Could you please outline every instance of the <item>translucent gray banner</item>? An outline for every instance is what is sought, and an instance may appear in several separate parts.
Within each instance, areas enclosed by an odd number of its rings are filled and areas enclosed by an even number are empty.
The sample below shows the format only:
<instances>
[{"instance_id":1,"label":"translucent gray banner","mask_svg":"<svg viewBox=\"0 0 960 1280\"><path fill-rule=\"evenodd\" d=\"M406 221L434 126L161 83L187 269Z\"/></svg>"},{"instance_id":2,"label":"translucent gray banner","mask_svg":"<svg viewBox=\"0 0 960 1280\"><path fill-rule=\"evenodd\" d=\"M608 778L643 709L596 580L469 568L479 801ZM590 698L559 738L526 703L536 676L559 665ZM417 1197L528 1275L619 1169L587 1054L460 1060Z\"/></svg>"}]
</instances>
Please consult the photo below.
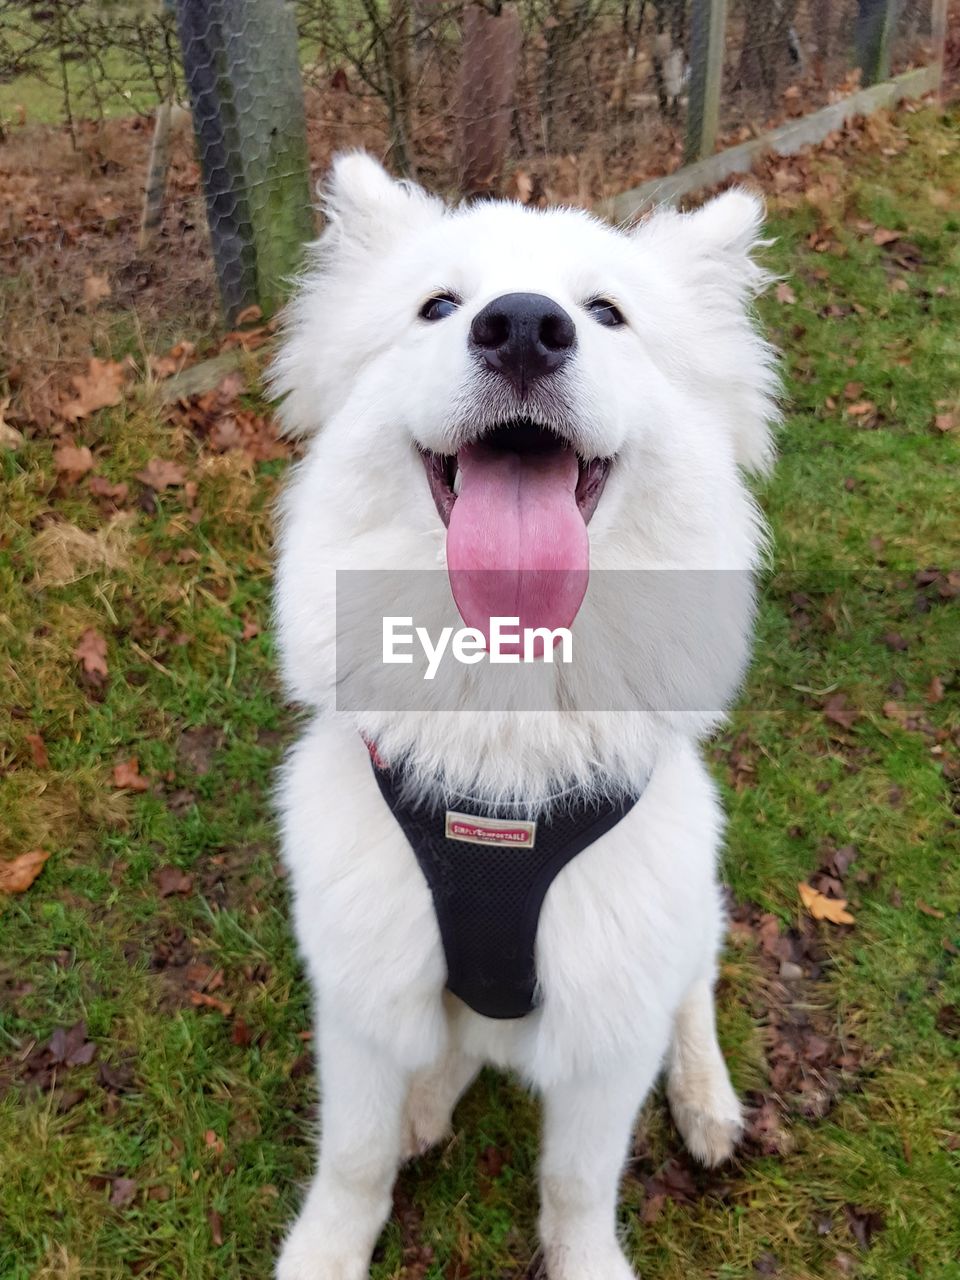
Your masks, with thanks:
<instances>
[{"instance_id":1,"label":"translucent gray banner","mask_svg":"<svg viewBox=\"0 0 960 1280\"><path fill-rule=\"evenodd\" d=\"M475 597L502 602L499 647L494 624L468 629L455 604L446 571L341 571L336 576L336 706L348 712L431 711L636 711L719 716L735 694L748 661L754 608L754 588L750 574L734 571L599 571L591 573L583 601L568 628L535 633L540 600L562 598L566 584L549 582L551 571L542 571L526 579L514 572L476 571Z\"/></svg>"}]
</instances>

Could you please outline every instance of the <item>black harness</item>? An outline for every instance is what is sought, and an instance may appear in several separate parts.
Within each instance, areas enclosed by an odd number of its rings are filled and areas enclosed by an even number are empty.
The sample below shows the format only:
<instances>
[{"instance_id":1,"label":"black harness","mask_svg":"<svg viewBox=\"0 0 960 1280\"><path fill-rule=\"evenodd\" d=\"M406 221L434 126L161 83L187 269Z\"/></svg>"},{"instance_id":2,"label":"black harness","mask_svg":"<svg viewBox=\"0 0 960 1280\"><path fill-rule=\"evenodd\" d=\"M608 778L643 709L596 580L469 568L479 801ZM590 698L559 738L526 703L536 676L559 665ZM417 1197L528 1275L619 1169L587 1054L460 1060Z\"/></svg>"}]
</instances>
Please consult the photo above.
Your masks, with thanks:
<instances>
[{"instance_id":1,"label":"black harness","mask_svg":"<svg viewBox=\"0 0 960 1280\"><path fill-rule=\"evenodd\" d=\"M447 964L447 988L479 1014L496 1019L521 1018L533 1010L536 1003L535 943L542 904L552 882L565 865L614 826L630 811L644 790L625 798L588 800L582 795L534 819L515 818L510 806L497 807L454 795L457 807L444 810L409 801L404 791L402 773L392 770L371 750L374 774L382 794L412 848L432 894Z\"/></svg>"}]
</instances>

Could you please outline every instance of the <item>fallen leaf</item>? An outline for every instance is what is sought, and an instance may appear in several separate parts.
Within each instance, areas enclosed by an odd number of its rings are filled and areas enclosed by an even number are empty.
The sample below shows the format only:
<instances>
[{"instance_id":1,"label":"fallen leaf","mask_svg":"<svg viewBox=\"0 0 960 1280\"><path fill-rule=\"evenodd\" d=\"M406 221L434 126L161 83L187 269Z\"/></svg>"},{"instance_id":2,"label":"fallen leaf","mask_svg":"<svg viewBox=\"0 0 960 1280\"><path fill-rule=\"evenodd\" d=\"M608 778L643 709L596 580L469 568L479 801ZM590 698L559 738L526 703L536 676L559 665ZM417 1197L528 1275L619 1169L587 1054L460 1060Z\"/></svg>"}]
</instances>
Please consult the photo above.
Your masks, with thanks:
<instances>
[{"instance_id":1,"label":"fallen leaf","mask_svg":"<svg viewBox=\"0 0 960 1280\"><path fill-rule=\"evenodd\" d=\"M856 710L847 706L846 694L836 692L826 699L823 705L824 718L829 722L837 725L842 728L849 730L858 718L858 714Z\"/></svg>"},{"instance_id":2,"label":"fallen leaf","mask_svg":"<svg viewBox=\"0 0 960 1280\"><path fill-rule=\"evenodd\" d=\"M260 624L255 620L251 618L247 618L244 623L243 630L241 634L241 640L248 640L254 638L260 634L261 630Z\"/></svg>"},{"instance_id":3,"label":"fallen leaf","mask_svg":"<svg viewBox=\"0 0 960 1280\"><path fill-rule=\"evenodd\" d=\"M56 1110L59 1115L66 1114L87 1097L87 1090L80 1088L69 1088L60 1091L57 1097L57 1103Z\"/></svg>"},{"instance_id":4,"label":"fallen leaf","mask_svg":"<svg viewBox=\"0 0 960 1280\"><path fill-rule=\"evenodd\" d=\"M209 1129L205 1131L204 1138L205 1145L219 1155L223 1153L225 1148L223 1140L218 1136L214 1130Z\"/></svg>"},{"instance_id":5,"label":"fallen leaf","mask_svg":"<svg viewBox=\"0 0 960 1280\"><path fill-rule=\"evenodd\" d=\"M129 495L129 488L126 483L120 482L115 484L100 475L92 475L88 481L88 487L92 496L108 500L117 505L125 503Z\"/></svg>"},{"instance_id":6,"label":"fallen leaf","mask_svg":"<svg viewBox=\"0 0 960 1280\"><path fill-rule=\"evenodd\" d=\"M20 431L5 421L4 413L10 402L10 397L0 399L0 448L10 451L14 451L23 443L24 437Z\"/></svg>"},{"instance_id":7,"label":"fallen leaf","mask_svg":"<svg viewBox=\"0 0 960 1280\"><path fill-rule=\"evenodd\" d=\"M126 373L124 366L118 362L91 357L86 374L75 375L71 380L77 393L74 399L63 402L60 407L60 415L70 422L81 419L102 408L120 404Z\"/></svg>"},{"instance_id":8,"label":"fallen leaf","mask_svg":"<svg viewBox=\"0 0 960 1280\"><path fill-rule=\"evenodd\" d=\"M184 895L190 893L193 887L194 880L193 876L174 866L167 866L159 870L155 878L160 897L164 898L175 895Z\"/></svg>"},{"instance_id":9,"label":"fallen leaf","mask_svg":"<svg viewBox=\"0 0 960 1280\"><path fill-rule=\"evenodd\" d=\"M909 644L899 632L888 632L882 638L882 643L893 652L901 652L905 651L909 648Z\"/></svg>"},{"instance_id":10,"label":"fallen leaf","mask_svg":"<svg viewBox=\"0 0 960 1280\"><path fill-rule=\"evenodd\" d=\"M97 1047L96 1042L87 1039L87 1027L85 1021L81 1020L69 1028L58 1028L53 1032L47 1047L51 1062L56 1065L71 1067L88 1065L96 1055Z\"/></svg>"},{"instance_id":11,"label":"fallen leaf","mask_svg":"<svg viewBox=\"0 0 960 1280\"><path fill-rule=\"evenodd\" d=\"M826 920L837 925L846 924L851 926L854 922L854 917L845 910L847 903L846 899L836 899L828 898L808 884L800 882L797 887L804 906L815 920Z\"/></svg>"},{"instance_id":12,"label":"fallen leaf","mask_svg":"<svg viewBox=\"0 0 960 1280\"><path fill-rule=\"evenodd\" d=\"M39 733L30 733L25 736L25 739L30 748L34 766L39 769L46 769L49 765L49 760L46 746L42 737Z\"/></svg>"},{"instance_id":13,"label":"fallen leaf","mask_svg":"<svg viewBox=\"0 0 960 1280\"><path fill-rule=\"evenodd\" d=\"M39 875L45 862L50 856L49 852L38 849L23 854L9 861L0 861L0 892L11 894L23 893L29 888Z\"/></svg>"},{"instance_id":14,"label":"fallen leaf","mask_svg":"<svg viewBox=\"0 0 960 1280\"><path fill-rule=\"evenodd\" d=\"M848 406L846 410L847 415L855 417L865 416L875 411L876 407L875 403L869 400L863 400L852 403Z\"/></svg>"},{"instance_id":15,"label":"fallen leaf","mask_svg":"<svg viewBox=\"0 0 960 1280\"><path fill-rule=\"evenodd\" d=\"M146 791L150 784L147 778L143 777L139 771L139 762L137 757L133 757L128 760L117 764L112 770L113 785L117 788L140 792Z\"/></svg>"},{"instance_id":16,"label":"fallen leaf","mask_svg":"<svg viewBox=\"0 0 960 1280\"><path fill-rule=\"evenodd\" d=\"M907 710L900 704L894 700L889 700L883 703L883 715L888 719L894 720L902 726L905 726L908 716Z\"/></svg>"},{"instance_id":17,"label":"fallen leaf","mask_svg":"<svg viewBox=\"0 0 960 1280\"><path fill-rule=\"evenodd\" d=\"M190 993L191 1002L194 1006L211 1008L228 1017L232 1014L232 1006L226 1002L204 992L196 991Z\"/></svg>"},{"instance_id":18,"label":"fallen leaf","mask_svg":"<svg viewBox=\"0 0 960 1280\"><path fill-rule=\"evenodd\" d=\"M56 471L70 478L78 479L92 469L94 463L91 451L88 447L64 444L54 451L53 459Z\"/></svg>"},{"instance_id":19,"label":"fallen leaf","mask_svg":"<svg viewBox=\"0 0 960 1280\"><path fill-rule=\"evenodd\" d=\"M222 1220L221 1215L215 1210L210 1210L207 1215L211 1231L211 1237L213 1242L216 1247L222 1246L224 1242Z\"/></svg>"},{"instance_id":20,"label":"fallen leaf","mask_svg":"<svg viewBox=\"0 0 960 1280\"><path fill-rule=\"evenodd\" d=\"M143 470L137 473L135 478L157 491L181 486L186 478L186 469L180 464L167 460L152 458Z\"/></svg>"},{"instance_id":21,"label":"fallen leaf","mask_svg":"<svg viewBox=\"0 0 960 1280\"><path fill-rule=\"evenodd\" d=\"M863 1250L869 1249L874 1235L885 1227L885 1218L881 1213L868 1211L852 1205L846 1205L844 1211L850 1228L857 1242Z\"/></svg>"},{"instance_id":22,"label":"fallen leaf","mask_svg":"<svg viewBox=\"0 0 960 1280\"><path fill-rule=\"evenodd\" d=\"M926 698L929 703L936 704L942 701L945 695L945 691L943 681L938 675L932 677L926 691Z\"/></svg>"},{"instance_id":23,"label":"fallen leaf","mask_svg":"<svg viewBox=\"0 0 960 1280\"><path fill-rule=\"evenodd\" d=\"M135 1179L123 1177L118 1177L112 1180L111 1192L109 1202L113 1206L119 1208L127 1207L134 1199L137 1191L138 1185Z\"/></svg>"},{"instance_id":24,"label":"fallen leaf","mask_svg":"<svg viewBox=\"0 0 960 1280\"><path fill-rule=\"evenodd\" d=\"M110 1092L119 1093L126 1092L134 1086L134 1071L131 1063L123 1063L117 1066L109 1063L101 1062L98 1069L98 1083Z\"/></svg>"},{"instance_id":25,"label":"fallen leaf","mask_svg":"<svg viewBox=\"0 0 960 1280\"><path fill-rule=\"evenodd\" d=\"M947 917L943 911L931 906L919 897L916 901L916 906L921 912L929 917L939 920L943 920Z\"/></svg>"},{"instance_id":26,"label":"fallen leaf","mask_svg":"<svg viewBox=\"0 0 960 1280\"><path fill-rule=\"evenodd\" d=\"M74 651L74 656L79 659L86 674L92 676L106 677L109 673L106 659L107 651L107 645L103 636L93 628L88 628L83 634Z\"/></svg>"},{"instance_id":27,"label":"fallen leaf","mask_svg":"<svg viewBox=\"0 0 960 1280\"><path fill-rule=\"evenodd\" d=\"M83 284L83 296L86 307L90 310L99 303L110 296L112 292L108 277L91 272L86 275Z\"/></svg>"},{"instance_id":28,"label":"fallen leaf","mask_svg":"<svg viewBox=\"0 0 960 1280\"><path fill-rule=\"evenodd\" d=\"M956 415L952 412L946 412L935 415L934 422L934 426L936 430L942 433L946 433L955 430L957 425L957 420Z\"/></svg>"},{"instance_id":29,"label":"fallen leaf","mask_svg":"<svg viewBox=\"0 0 960 1280\"><path fill-rule=\"evenodd\" d=\"M788 283L784 282L780 282L776 285L775 292L776 301L786 305L792 305L796 303L797 299L794 291Z\"/></svg>"},{"instance_id":30,"label":"fallen leaf","mask_svg":"<svg viewBox=\"0 0 960 1280\"><path fill-rule=\"evenodd\" d=\"M238 1047L248 1047L252 1042L253 1037L250 1029L243 1018L238 1017L234 1022L231 1031L231 1042Z\"/></svg>"},{"instance_id":31,"label":"fallen leaf","mask_svg":"<svg viewBox=\"0 0 960 1280\"><path fill-rule=\"evenodd\" d=\"M881 228L877 228L874 232L872 237L874 244L880 247L893 243L901 239L901 233L897 231Z\"/></svg>"},{"instance_id":32,"label":"fallen leaf","mask_svg":"<svg viewBox=\"0 0 960 1280\"><path fill-rule=\"evenodd\" d=\"M828 856L824 864L838 879L842 880L850 866L856 859L859 851L856 845L848 844L837 849Z\"/></svg>"}]
</instances>

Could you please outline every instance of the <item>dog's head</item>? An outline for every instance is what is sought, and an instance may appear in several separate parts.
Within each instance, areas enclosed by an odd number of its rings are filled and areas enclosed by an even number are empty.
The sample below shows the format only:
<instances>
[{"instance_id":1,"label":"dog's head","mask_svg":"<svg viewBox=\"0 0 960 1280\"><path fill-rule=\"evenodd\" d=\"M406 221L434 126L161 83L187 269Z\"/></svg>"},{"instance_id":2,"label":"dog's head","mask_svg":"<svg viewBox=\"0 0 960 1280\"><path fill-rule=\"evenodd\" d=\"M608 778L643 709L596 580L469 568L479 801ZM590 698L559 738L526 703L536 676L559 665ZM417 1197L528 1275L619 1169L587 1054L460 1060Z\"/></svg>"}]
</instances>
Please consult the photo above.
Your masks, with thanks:
<instances>
[{"instance_id":1,"label":"dog's head","mask_svg":"<svg viewBox=\"0 0 960 1280\"><path fill-rule=\"evenodd\" d=\"M286 431L317 436L289 502L279 596L288 634L317 635L319 609L308 618L303 594L319 569L448 569L460 614L483 631L487 615L525 613L512 573L531 574L530 625L568 626L583 596L587 568L752 568L761 544L759 524L740 472L768 465L776 379L771 352L752 326L751 301L766 278L750 256L760 234L761 203L741 190L726 193L691 215L662 211L628 232L573 209L532 210L506 201L452 209L414 185L394 181L371 157L354 152L336 160L326 192L327 224L289 315L271 378ZM503 570L508 607L498 599L498 575Z\"/></svg>"},{"instance_id":2,"label":"dog's head","mask_svg":"<svg viewBox=\"0 0 960 1280\"><path fill-rule=\"evenodd\" d=\"M329 426L366 471L378 456L415 458L421 478L404 503L429 502L439 520L456 531L458 503L513 526L506 485L518 487L520 504L536 505L543 532L568 541L575 533L553 508L568 507L604 529L616 523L603 509L636 497L672 457L703 475L726 476L732 463L760 469L769 461L772 377L769 352L750 326L749 302L764 276L749 256L760 232L760 201L740 190L727 193L692 215L661 212L631 232L621 232L576 209L532 210L509 202L450 209L412 184L396 182L368 155L352 152L335 161L326 196L327 227L291 317L273 377L286 430L304 435Z\"/></svg>"}]
</instances>

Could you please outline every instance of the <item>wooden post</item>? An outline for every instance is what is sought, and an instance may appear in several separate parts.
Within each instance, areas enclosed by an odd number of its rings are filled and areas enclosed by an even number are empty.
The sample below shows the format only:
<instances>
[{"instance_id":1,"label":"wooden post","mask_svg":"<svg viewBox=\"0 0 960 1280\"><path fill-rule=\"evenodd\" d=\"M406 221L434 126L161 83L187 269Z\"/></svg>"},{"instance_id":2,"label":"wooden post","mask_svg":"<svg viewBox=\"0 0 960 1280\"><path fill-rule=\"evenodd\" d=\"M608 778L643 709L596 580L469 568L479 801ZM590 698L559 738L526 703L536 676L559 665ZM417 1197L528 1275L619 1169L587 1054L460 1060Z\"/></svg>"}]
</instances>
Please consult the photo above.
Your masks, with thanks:
<instances>
[{"instance_id":1,"label":"wooden post","mask_svg":"<svg viewBox=\"0 0 960 1280\"><path fill-rule=\"evenodd\" d=\"M938 68L938 95L942 96L945 65L945 51L948 20L948 0L933 0L933 6L931 16L931 28L933 61Z\"/></svg>"},{"instance_id":2,"label":"wooden post","mask_svg":"<svg viewBox=\"0 0 960 1280\"><path fill-rule=\"evenodd\" d=\"M499 194L512 122L522 37L519 15L515 3L504 4L499 13L494 15L482 4L470 3L464 8L462 22L463 31L458 106L457 168L460 193L469 199Z\"/></svg>"},{"instance_id":3,"label":"wooden post","mask_svg":"<svg viewBox=\"0 0 960 1280\"><path fill-rule=\"evenodd\" d=\"M720 97L722 86L726 24L727 0L692 0L690 13L691 31L691 64L685 154L685 163L690 163L712 154L715 149L718 126Z\"/></svg>"},{"instance_id":4,"label":"wooden post","mask_svg":"<svg viewBox=\"0 0 960 1280\"><path fill-rule=\"evenodd\" d=\"M285 299L291 278L302 266L304 245L317 234L311 199L305 117L294 9L286 0L221 0L224 15L226 76L229 83L253 242L257 293L256 301L265 315L271 315Z\"/></svg>"},{"instance_id":5,"label":"wooden post","mask_svg":"<svg viewBox=\"0 0 960 1280\"><path fill-rule=\"evenodd\" d=\"M889 79L890 74L892 39L900 6L900 0L859 0L855 39L857 58L861 71L861 84L867 86Z\"/></svg>"},{"instance_id":6,"label":"wooden post","mask_svg":"<svg viewBox=\"0 0 960 1280\"><path fill-rule=\"evenodd\" d=\"M229 322L244 308L256 304L267 316L283 301L285 281L299 268L304 243L315 233L309 190L307 149L293 12L285 0L177 0L177 18L206 198L208 221L223 306Z\"/></svg>"}]
</instances>

